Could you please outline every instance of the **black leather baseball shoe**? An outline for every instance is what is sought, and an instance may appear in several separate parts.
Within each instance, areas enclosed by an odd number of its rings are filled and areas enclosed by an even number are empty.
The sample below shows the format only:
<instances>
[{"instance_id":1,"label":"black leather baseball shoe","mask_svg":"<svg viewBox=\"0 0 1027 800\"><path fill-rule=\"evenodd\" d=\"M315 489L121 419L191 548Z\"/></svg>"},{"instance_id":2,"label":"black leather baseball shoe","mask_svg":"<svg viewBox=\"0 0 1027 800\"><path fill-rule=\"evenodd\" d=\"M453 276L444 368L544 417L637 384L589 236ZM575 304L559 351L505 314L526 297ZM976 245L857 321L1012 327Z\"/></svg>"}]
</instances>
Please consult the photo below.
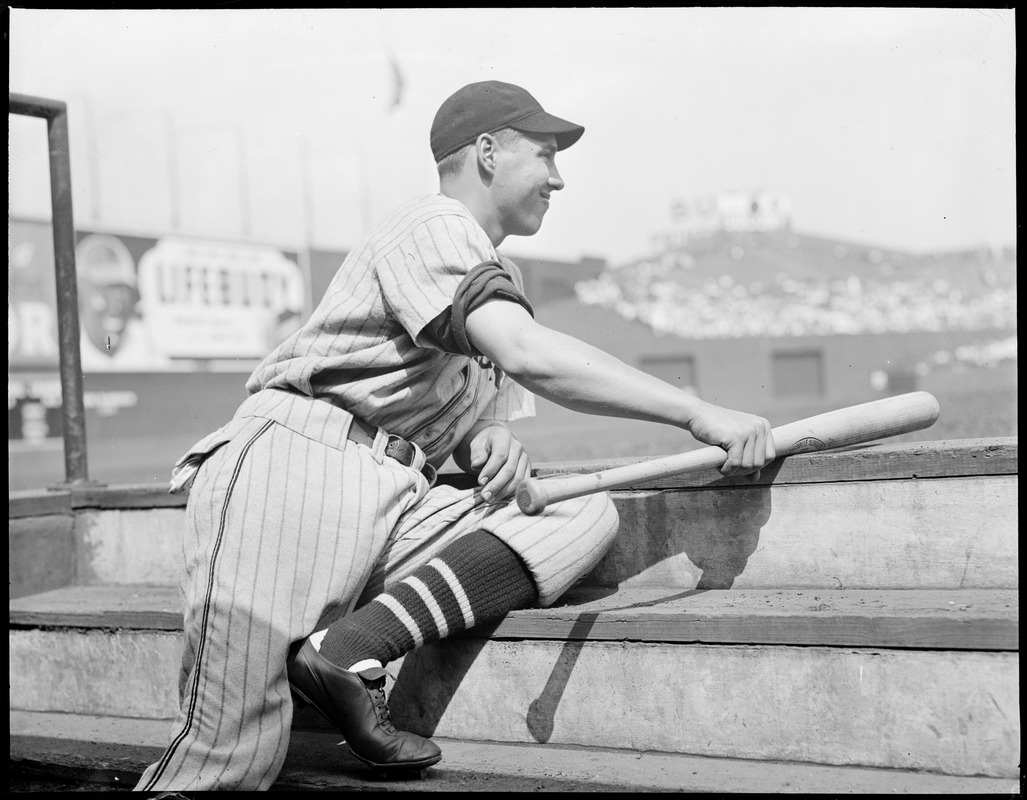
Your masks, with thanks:
<instances>
[{"instance_id":1,"label":"black leather baseball shoe","mask_svg":"<svg viewBox=\"0 0 1027 800\"><path fill-rule=\"evenodd\" d=\"M423 768L436 764L442 757L440 748L428 739L412 733L396 730L393 725L385 694L386 671L382 668L374 668L357 673L346 670L328 661L307 640L288 662L287 671L292 689L300 699L312 706L342 734L355 756L368 765L378 768Z\"/></svg>"}]
</instances>

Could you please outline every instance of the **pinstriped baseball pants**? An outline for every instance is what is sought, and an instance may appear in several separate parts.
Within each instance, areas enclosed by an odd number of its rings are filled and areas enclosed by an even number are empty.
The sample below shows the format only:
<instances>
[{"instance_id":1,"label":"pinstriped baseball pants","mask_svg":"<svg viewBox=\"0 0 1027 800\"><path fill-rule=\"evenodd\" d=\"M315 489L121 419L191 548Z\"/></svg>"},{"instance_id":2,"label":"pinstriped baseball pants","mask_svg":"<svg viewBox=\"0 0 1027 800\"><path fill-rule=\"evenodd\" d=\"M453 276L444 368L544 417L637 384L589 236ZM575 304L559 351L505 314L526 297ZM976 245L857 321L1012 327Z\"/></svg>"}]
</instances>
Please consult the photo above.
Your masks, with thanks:
<instances>
[{"instance_id":1,"label":"pinstriped baseball pants","mask_svg":"<svg viewBox=\"0 0 1027 800\"><path fill-rule=\"evenodd\" d=\"M286 414L280 406L266 416L249 416L245 404L199 470L189 496L184 547L185 642L180 680L180 707L166 752L144 772L136 790L267 790L275 780L286 756L293 709L285 667L290 646L365 601L436 556L452 539L481 528L502 539L523 558L536 580L540 605L549 605L598 562L617 534L617 513L607 494L598 494L556 504L537 517L523 516L512 502L487 507L471 490L429 486L422 473L384 456L385 435L380 433L372 447L347 442L334 426L314 425L302 404L325 402L290 399ZM332 436L310 434L331 429Z\"/></svg>"}]
</instances>

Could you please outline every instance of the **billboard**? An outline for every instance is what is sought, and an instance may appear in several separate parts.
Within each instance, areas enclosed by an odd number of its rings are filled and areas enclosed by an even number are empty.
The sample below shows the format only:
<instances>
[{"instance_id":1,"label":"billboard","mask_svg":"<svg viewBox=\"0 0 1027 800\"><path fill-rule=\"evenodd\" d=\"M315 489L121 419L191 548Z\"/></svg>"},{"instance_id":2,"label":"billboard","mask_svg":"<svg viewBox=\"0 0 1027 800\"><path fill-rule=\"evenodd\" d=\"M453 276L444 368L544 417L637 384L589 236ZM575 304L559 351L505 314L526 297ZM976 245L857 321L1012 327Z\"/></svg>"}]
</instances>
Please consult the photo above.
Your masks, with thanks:
<instances>
[{"instance_id":1,"label":"billboard","mask_svg":"<svg viewBox=\"0 0 1027 800\"><path fill-rule=\"evenodd\" d=\"M651 235L651 244L662 251L686 247L694 240L719 232L764 232L789 230L791 225L791 208L788 199L784 196L767 192L730 191L675 201L671 207L672 227Z\"/></svg>"},{"instance_id":2,"label":"billboard","mask_svg":"<svg viewBox=\"0 0 1027 800\"><path fill-rule=\"evenodd\" d=\"M232 360L241 360L247 369L300 326L309 305L309 283L300 266L298 253L262 245L211 241L173 236L154 238L78 230L76 246L82 365L84 373L165 371L230 368ZM9 371L57 369L58 359L56 297L52 235L49 223L9 220Z\"/></svg>"}]
</instances>

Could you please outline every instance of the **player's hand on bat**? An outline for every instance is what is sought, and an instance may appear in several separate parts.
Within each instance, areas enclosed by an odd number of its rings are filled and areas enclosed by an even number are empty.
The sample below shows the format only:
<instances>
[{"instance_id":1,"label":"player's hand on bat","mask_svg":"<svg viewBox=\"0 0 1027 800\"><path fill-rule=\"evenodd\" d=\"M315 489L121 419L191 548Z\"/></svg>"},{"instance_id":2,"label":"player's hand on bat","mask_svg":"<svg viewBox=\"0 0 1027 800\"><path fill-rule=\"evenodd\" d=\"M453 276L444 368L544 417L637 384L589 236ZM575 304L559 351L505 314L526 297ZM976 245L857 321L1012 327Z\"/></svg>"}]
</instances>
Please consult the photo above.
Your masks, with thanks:
<instances>
[{"instance_id":1,"label":"player's hand on bat","mask_svg":"<svg viewBox=\"0 0 1027 800\"><path fill-rule=\"evenodd\" d=\"M473 433L469 443L469 463L472 472L477 472L479 489L483 498L490 503L512 497L522 480L530 476L532 463L522 445L506 426L501 424L491 424Z\"/></svg>"},{"instance_id":2,"label":"player's hand on bat","mask_svg":"<svg viewBox=\"0 0 1027 800\"><path fill-rule=\"evenodd\" d=\"M757 480L761 469L776 457L770 422L761 417L704 403L689 424L689 430L698 439L706 444L718 446L727 451L727 459L719 469L723 476L751 475L752 480Z\"/></svg>"}]
</instances>

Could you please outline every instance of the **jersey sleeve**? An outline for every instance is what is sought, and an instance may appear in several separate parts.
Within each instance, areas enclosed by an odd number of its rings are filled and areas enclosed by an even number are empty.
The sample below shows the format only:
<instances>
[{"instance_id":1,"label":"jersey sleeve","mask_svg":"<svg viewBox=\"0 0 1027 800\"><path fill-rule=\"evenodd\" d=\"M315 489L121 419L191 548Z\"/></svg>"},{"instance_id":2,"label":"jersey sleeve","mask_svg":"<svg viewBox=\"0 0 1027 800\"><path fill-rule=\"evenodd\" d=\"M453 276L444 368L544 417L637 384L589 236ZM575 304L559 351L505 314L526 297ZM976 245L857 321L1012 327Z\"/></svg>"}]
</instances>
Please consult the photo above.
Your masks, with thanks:
<instances>
[{"instance_id":1,"label":"jersey sleeve","mask_svg":"<svg viewBox=\"0 0 1027 800\"><path fill-rule=\"evenodd\" d=\"M484 232L471 217L455 213L433 213L410 223L407 231L401 232L395 244L378 259L376 273L385 301L392 313L416 344L423 347L437 345L424 335L426 326L450 308L461 284L476 266L496 260L497 253Z\"/></svg>"},{"instance_id":2,"label":"jersey sleeve","mask_svg":"<svg viewBox=\"0 0 1027 800\"><path fill-rule=\"evenodd\" d=\"M491 402L482 412L481 418L509 421L536 416L534 395L522 386L504 375L498 392Z\"/></svg>"},{"instance_id":3,"label":"jersey sleeve","mask_svg":"<svg viewBox=\"0 0 1027 800\"><path fill-rule=\"evenodd\" d=\"M471 312L490 300L499 299L517 303L534 316L532 306L515 282L513 277L499 262L486 262L473 268L465 277L458 287L451 307L430 322L420 336L427 343L445 352L477 357L482 355L470 340L466 328L466 319Z\"/></svg>"}]
</instances>

